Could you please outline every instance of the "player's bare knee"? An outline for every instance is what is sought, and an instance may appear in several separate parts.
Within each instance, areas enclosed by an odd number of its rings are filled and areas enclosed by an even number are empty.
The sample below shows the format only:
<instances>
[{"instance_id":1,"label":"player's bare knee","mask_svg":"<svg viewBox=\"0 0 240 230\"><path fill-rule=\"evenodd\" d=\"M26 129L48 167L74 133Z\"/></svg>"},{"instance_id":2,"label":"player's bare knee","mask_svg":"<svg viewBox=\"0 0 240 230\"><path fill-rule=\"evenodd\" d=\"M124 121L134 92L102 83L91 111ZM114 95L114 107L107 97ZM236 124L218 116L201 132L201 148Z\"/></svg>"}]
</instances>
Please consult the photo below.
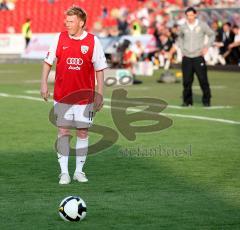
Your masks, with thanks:
<instances>
[{"instance_id":1,"label":"player's bare knee","mask_svg":"<svg viewBox=\"0 0 240 230\"><path fill-rule=\"evenodd\" d=\"M58 128L58 136L64 136L68 135L69 137L70 133L70 130L65 128Z\"/></svg>"},{"instance_id":2,"label":"player's bare knee","mask_svg":"<svg viewBox=\"0 0 240 230\"><path fill-rule=\"evenodd\" d=\"M86 139L88 136L88 129L84 128L85 129L77 129L76 132L77 137L81 138L82 139Z\"/></svg>"}]
</instances>

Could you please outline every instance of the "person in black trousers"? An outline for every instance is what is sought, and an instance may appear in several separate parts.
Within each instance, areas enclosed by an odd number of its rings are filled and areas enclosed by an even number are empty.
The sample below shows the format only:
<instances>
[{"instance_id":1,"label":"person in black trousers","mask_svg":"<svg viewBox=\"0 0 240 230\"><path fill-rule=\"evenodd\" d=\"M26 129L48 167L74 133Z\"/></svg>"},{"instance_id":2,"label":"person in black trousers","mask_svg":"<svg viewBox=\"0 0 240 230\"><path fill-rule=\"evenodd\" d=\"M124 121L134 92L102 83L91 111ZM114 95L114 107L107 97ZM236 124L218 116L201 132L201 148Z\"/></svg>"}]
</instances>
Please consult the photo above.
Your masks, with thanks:
<instances>
[{"instance_id":1,"label":"person in black trousers","mask_svg":"<svg viewBox=\"0 0 240 230\"><path fill-rule=\"evenodd\" d=\"M187 21L180 27L180 30L178 40L178 44L182 52L183 56L182 64L183 80L183 106L193 106L192 89L192 85L194 78L195 72L199 81L200 86L203 92L202 102L204 106L210 106L211 92L208 80L206 63L203 56L207 53L208 49L213 43L215 39L215 34L206 23L201 21L197 19L197 13L195 9L190 6L185 12ZM208 43L205 44L205 38L206 34L208 37Z\"/></svg>"},{"instance_id":2,"label":"person in black trousers","mask_svg":"<svg viewBox=\"0 0 240 230\"><path fill-rule=\"evenodd\" d=\"M193 104L192 91L192 85L194 77L194 73L196 73L200 86L203 92L202 101L203 105L206 106L210 106L210 102L211 94L208 80L206 63L205 62L204 57L200 56L199 57L191 58L187 57L183 57L182 65L183 79L183 88L184 86L183 95L183 106L192 106Z\"/></svg>"}]
</instances>

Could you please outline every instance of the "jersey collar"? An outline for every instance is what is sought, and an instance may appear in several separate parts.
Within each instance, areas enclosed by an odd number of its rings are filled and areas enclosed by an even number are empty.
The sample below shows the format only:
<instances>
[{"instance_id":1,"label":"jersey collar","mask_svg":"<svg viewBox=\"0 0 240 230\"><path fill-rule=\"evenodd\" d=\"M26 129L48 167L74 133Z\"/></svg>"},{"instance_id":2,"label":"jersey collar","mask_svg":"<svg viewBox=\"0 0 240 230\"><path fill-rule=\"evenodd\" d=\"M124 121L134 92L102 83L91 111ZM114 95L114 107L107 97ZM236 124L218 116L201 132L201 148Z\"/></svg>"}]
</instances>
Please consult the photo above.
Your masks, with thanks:
<instances>
[{"instance_id":1,"label":"jersey collar","mask_svg":"<svg viewBox=\"0 0 240 230\"><path fill-rule=\"evenodd\" d=\"M86 37L88 33L85 31L83 31L82 35L78 37L74 37L70 35L68 36L72 39L77 40L82 40Z\"/></svg>"}]
</instances>

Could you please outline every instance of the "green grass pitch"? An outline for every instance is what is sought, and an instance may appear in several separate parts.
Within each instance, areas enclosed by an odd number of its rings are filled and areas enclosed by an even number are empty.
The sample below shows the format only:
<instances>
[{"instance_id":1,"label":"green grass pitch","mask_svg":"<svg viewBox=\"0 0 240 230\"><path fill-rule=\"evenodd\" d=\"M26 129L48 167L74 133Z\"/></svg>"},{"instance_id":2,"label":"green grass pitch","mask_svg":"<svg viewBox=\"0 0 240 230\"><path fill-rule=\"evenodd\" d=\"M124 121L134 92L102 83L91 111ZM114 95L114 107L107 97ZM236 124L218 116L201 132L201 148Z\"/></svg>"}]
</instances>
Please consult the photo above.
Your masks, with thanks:
<instances>
[{"instance_id":1,"label":"green grass pitch","mask_svg":"<svg viewBox=\"0 0 240 230\"><path fill-rule=\"evenodd\" d=\"M157 84L156 81L161 72L156 72L153 77L141 77L143 85L126 86L130 98L147 97L163 99L171 106L163 111L167 116L173 120L173 125L168 129L152 133L138 133L136 141L128 141L123 135L119 134L119 139L113 146L97 154L88 155L85 170L90 181L84 185L74 182L67 186L58 186L58 179L59 169L54 148L54 144L56 136L56 129L48 120L48 115L53 103L34 100L39 97L39 82L42 64L24 64L0 65L0 109L1 113L0 122L1 126L0 151L0 230L18 229L30 230L37 229L82 229L87 230L104 229L124 230L142 229L157 230L166 229L181 230L196 229L229 230L240 229L240 120L240 78L239 73L220 72L209 72L209 77L212 88L212 109L204 109L201 104L201 93L196 78L194 85L194 107L181 109L172 105L179 106L181 102L181 84ZM61 220L58 214L58 205L63 198L70 195L80 195L86 202L88 210L86 219L79 223L67 223ZM123 153L127 149L135 150L139 147L146 152L160 146L164 149L177 150L191 149L191 153L177 154L162 152L153 156L139 155L132 152L128 154ZM118 132L113 122L110 109L106 108L95 117L95 123L109 127ZM118 87L112 87L105 90L105 98L111 98L112 92ZM75 158L71 157L70 162L70 172L73 173L75 165ZM95 134L90 134L91 144L100 138ZM110 101L106 100L105 105L110 105Z\"/></svg>"}]
</instances>

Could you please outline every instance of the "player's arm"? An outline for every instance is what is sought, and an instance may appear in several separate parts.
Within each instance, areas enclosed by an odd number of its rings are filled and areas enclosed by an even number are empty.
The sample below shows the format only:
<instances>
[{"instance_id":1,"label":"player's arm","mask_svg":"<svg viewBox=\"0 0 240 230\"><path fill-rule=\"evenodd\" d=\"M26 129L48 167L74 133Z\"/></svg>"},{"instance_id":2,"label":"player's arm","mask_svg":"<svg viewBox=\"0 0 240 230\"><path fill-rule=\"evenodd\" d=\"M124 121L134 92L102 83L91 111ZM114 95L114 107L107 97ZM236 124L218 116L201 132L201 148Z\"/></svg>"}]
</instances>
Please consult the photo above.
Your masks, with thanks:
<instances>
[{"instance_id":1,"label":"player's arm","mask_svg":"<svg viewBox=\"0 0 240 230\"><path fill-rule=\"evenodd\" d=\"M45 101L47 101L50 94L48 90L48 77L52 66L56 58L56 52L59 39L60 34L57 34L55 37L53 42L49 50L45 59L44 60L42 69L41 86L40 92L42 97Z\"/></svg>"},{"instance_id":2,"label":"player's arm","mask_svg":"<svg viewBox=\"0 0 240 230\"><path fill-rule=\"evenodd\" d=\"M103 97L104 79L104 69L106 69L108 67L103 49L97 37L94 37L95 41L95 45L94 48L92 61L96 72L96 78L97 82L96 91L94 102L94 107L95 111L100 111L103 105Z\"/></svg>"},{"instance_id":3,"label":"player's arm","mask_svg":"<svg viewBox=\"0 0 240 230\"><path fill-rule=\"evenodd\" d=\"M215 39L215 34L213 30L206 24L208 23L204 23L203 26L203 30L204 28L205 33L208 37L208 41L207 44L205 44L204 48L202 50L202 54L203 56L207 54L209 47L213 46Z\"/></svg>"},{"instance_id":4,"label":"player's arm","mask_svg":"<svg viewBox=\"0 0 240 230\"><path fill-rule=\"evenodd\" d=\"M51 65L47 64L49 63L44 62L43 65L42 69L41 86L40 92L42 97L45 101L47 101L49 96L50 96L50 94L48 90L48 86L47 81L48 83L48 77L51 69Z\"/></svg>"},{"instance_id":5,"label":"player's arm","mask_svg":"<svg viewBox=\"0 0 240 230\"><path fill-rule=\"evenodd\" d=\"M215 40L215 34L213 30L207 25L209 24L204 23L205 34L208 36L207 48L211 47L211 45L212 47Z\"/></svg>"},{"instance_id":6,"label":"player's arm","mask_svg":"<svg viewBox=\"0 0 240 230\"><path fill-rule=\"evenodd\" d=\"M96 73L96 77L97 83L95 99L94 106L96 111L100 111L103 105L103 98L104 82L104 72L102 69L101 71L97 71Z\"/></svg>"},{"instance_id":7,"label":"player's arm","mask_svg":"<svg viewBox=\"0 0 240 230\"><path fill-rule=\"evenodd\" d=\"M232 43L227 47L230 49L240 46L240 41L237 41Z\"/></svg>"}]
</instances>

